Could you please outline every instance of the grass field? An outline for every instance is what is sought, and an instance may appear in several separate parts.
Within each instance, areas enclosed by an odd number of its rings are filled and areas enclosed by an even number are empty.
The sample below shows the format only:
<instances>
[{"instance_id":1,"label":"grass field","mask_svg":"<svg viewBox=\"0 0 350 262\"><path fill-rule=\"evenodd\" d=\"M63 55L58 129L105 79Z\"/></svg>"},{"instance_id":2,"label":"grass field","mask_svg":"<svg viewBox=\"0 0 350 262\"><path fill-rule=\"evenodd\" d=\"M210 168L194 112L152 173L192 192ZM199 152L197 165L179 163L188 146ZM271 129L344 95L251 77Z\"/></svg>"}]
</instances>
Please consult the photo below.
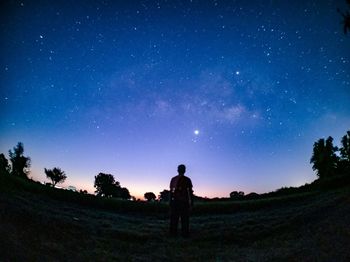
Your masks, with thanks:
<instances>
[{"instance_id":1,"label":"grass field","mask_svg":"<svg viewBox=\"0 0 350 262\"><path fill-rule=\"evenodd\" d=\"M191 237L187 239L168 237L168 208L166 204L158 203L141 203L108 199L50 188L34 183L25 182L16 178L0 177L0 261L350 261L350 186L320 192L314 191L282 197L256 200L196 203L191 219Z\"/></svg>"}]
</instances>

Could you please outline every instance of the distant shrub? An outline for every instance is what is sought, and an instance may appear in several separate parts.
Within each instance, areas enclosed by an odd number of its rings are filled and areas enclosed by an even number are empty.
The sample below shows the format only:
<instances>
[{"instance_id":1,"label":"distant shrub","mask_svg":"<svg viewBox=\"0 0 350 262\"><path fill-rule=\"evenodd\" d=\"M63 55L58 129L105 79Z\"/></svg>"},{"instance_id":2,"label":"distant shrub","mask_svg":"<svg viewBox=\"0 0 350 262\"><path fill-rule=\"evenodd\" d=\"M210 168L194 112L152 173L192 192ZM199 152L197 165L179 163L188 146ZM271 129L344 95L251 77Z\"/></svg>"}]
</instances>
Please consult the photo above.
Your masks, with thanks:
<instances>
[{"instance_id":1,"label":"distant shrub","mask_svg":"<svg viewBox=\"0 0 350 262\"><path fill-rule=\"evenodd\" d=\"M144 198L148 201L155 201L156 199L156 195L152 192L147 192L144 194Z\"/></svg>"}]
</instances>

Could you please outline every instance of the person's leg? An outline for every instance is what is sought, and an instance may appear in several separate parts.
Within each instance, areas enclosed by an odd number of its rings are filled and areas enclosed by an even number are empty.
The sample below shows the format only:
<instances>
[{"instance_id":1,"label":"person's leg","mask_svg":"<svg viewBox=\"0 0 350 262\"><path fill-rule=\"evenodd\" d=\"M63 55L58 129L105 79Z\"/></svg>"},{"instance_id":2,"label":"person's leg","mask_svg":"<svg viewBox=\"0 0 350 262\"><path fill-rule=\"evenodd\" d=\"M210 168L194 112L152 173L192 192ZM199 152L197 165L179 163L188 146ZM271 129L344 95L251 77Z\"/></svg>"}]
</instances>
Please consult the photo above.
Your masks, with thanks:
<instances>
[{"instance_id":1,"label":"person's leg","mask_svg":"<svg viewBox=\"0 0 350 262\"><path fill-rule=\"evenodd\" d=\"M189 235L189 209L187 205L182 205L181 210L181 222L182 236L184 237L188 237Z\"/></svg>"},{"instance_id":2,"label":"person's leg","mask_svg":"<svg viewBox=\"0 0 350 262\"><path fill-rule=\"evenodd\" d=\"M178 223L180 215L178 206L174 203L173 203L170 209L170 235L172 236L176 236L177 234Z\"/></svg>"}]
</instances>

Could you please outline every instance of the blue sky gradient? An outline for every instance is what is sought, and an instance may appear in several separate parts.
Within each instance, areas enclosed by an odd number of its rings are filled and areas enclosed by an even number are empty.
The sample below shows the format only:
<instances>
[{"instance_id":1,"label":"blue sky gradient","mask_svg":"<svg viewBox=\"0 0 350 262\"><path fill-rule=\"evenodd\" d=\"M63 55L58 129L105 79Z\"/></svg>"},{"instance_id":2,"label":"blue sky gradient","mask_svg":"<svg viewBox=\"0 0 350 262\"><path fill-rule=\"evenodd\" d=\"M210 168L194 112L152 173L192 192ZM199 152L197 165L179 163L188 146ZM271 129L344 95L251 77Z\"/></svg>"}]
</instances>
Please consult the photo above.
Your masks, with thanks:
<instances>
[{"instance_id":1,"label":"blue sky gradient","mask_svg":"<svg viewBox=\"0 0 350 262\"><path fill-rule=\"evenodd\" d=\"M188 174L193 180L195 195L227 197L231 191L266 192L285 186L297 186L313 181L316 177L309 163L313 144L317 139L331 135L337 144L350 126L350 94L349 37L343 34L337 7L346 10L345 1L305 1L294 3L286 1L6 1L1 8L0 133L0 152L5 153L20 141L24 143L25 153L32 158L32 178L45 182L44 168L60 167L68 176L64 186L72 185L93 192L94 176L101 172L110 173L134 195L139 197L149 190L157 193L168 188L171 177L175 175L177 165L183 163L187 165Z\"/></svg>"}]
</instances>

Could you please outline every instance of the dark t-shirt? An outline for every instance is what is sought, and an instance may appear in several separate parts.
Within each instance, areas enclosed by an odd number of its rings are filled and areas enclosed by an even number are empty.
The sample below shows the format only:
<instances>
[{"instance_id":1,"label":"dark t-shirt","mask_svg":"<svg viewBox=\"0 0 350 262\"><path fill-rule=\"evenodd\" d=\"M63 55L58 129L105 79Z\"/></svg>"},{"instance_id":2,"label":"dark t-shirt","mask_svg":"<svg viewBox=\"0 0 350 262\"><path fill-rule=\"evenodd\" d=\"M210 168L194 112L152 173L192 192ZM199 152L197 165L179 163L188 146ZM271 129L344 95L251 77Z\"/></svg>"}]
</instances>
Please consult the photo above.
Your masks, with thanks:
<instances>
[{"instance_id":1,"label":"dark t-shirt","mask_svg":"<svg viewBox=\"0 0 350 262\"><path fill-rule=\"evenodd\" d=\"M188 204L192 205L193 199L193 188L192 184L191 179L183 175L177 175L171 179L170 186L171 197L171 201L176 201L190 203Z\"/></svg>"}]
</instances>

